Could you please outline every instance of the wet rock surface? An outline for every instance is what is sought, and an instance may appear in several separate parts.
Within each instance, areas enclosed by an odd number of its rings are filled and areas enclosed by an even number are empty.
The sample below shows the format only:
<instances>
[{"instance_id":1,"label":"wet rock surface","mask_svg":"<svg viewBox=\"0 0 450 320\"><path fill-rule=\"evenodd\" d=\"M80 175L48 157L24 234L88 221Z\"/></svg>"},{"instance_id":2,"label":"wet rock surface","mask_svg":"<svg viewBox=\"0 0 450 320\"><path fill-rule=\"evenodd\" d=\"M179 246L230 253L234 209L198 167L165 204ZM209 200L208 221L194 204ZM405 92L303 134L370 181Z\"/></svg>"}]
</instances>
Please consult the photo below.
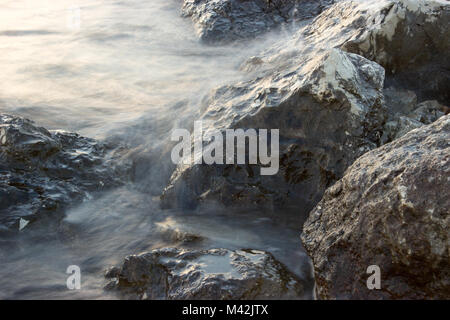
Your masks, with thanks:
<instances>
[{"instance_id":1,"label":"wet rock surface","mask_svg":"<svg viewBox=\"0 0 450 320\"><path fill-rule=\"evenodd\" d=\"M321 198L325 189L341 177L348 166L364 153L400 137L409 131L435 120L447 112L446 78L449 74L446 62L448 38L447 17L449 6L439 1L344 1L336 3L296 33L291 40L280 42L257 57L253 57L241 67L248 72L250 80L223 86L213 91L202 106L205 131L230 128L253 128L280 129L280 170L275 176L263 176L259 174L260 165L184 165L177 168L162 195L163 206L194 208L200 203L211 200L230 206L254 206L274 211L291 209L305 217ZM402 72L421 72L410 78L419 84L422 77L433 78L438 64L441 76L433 86L436 90L421 89L401 81ZM423 38L429 31L434 35L431 43ZM429 46L423 51L415 50L425 42ZM408 40L396 45L401 36ZM424 28L415 28L423 22ZM414 61L418 61L417 68L413 67Z\"/></svg>"},{"instance_id":2,"label":"wet rock surface","mask_svg":"<svg viewBox=\"0 0 450 320\"><path fill-rule=\"evenodd\" d=\"M222 300L237 299L301 299L304 295L304 290L301 281L268 253L256 250L237 250L233 251L225 249L195 250L184 250L172 248L164 248L137 255L128 256L121 267L110 268L106 273L105 277L110 280L104 289L117 291L122 297L130 299L218 299Z\"/></svg>"},{"instance_id":3,"label":"wet rock surface","mask_svg":"<svg viewBox=\"0 0 450 320\"><path fill-rule=\"evenodd\" d=\"M323 198L312 212L303 229L302 240L314 263L317 295L323 299L441 299L450 297L450 202L448 196L450 173L450 116L446 115L432 124L412 131L397 140L362 156L347 170L343 178L327 190ZM365 272L370 265L379 265L381 272L381 290L367 290L366 281L369 275Z\"/></svg>"},{"instance_id":4,"label":"wet rock surface","mask_svg":"<svg viewBox=\"0 0 450 320\"><path fill-rule=\"evenodd\" d=\"M184 0L181 14L185 17L190 17L196 25L198 35L201 40L207 43L226 43L234 40L253 39L258 36L281 25L293 22L312 18L319 14L323 9L333 3L333 0Z\"/></svg>"},{"instance_id":5,"label":"wet rock surface","mask_svg":"<svg viewBox=\"0 0 450 320\"><path fill-rule=\"evenodd\" d=\"M19 230L39 219L49 217L56 222L61 216L64 208L70 204L88 198L91 193L122 184L126 169L118 167L113 154L106 144L68 132L60 131L49 131L44 128L36 126L33 122L27 119L1 114L0 121L0 234Z\"/></svg>"},{"instance_id":6,"label":"wet rock surface","mask_svg":"<svg viewBox=\"0 0 450 320\"><path fill-rule=\"evenodd\" d=\"M382 65L386 70L387 77L386 84L414 91L420 101L436 99L445 104L450 104L450 8L448 1L408 0L400 1L378 1L377 5L373 3L352 8L355 5L343 3L339 6L343 13L352 11L354 18L352 24L357 25L361 32L352 36L343 46L344 50L359 54ZM378 13L367 15L366 12L372 11L371 7L377 8Z\"/></svg>"},{"instance_id":7,"label":"wet rock surface","mask_svg":"<svg viewBox=\"0 0 450 320\"><path fill-rule=\"evenodd\" d=\"M354 160L365 152L377 146L384 117L382 92L384 75L383 67L360 56L332 49L313 59L292 74L282 75L278 73L272 77L254 82L221 88L210 97L207 109L202 119L212 128L280 128L280 170L276 176L261 176L259 165L195 165L188 167L179 167L172 177L171 184L164 190L163 205L193 208L202 201L216 200L226 205L259 206L269 208L292 208L306 214L312 207L312 203L319 201L323 192ZM260 87L260 81L273 81L268 87Z\"/></svg>"},{"instance_id":8,"label":"wet rock surface","mask_svg":"<svg viewBox=\"0 0 450 320\"><path fill-rule=\"evenodd\" d=\"M327 9L335 1L191 0L184 0L183 15L192 18L203 41L212 44L255 38L269 31L303 19L305 24L289 41L283 40L243 63L240 69L245 80L217 88L205 99L200 112L206 131L243 128L280 129L280 168L275 176L260 176L261 165L183 165L176 169L161 197L163 207L195 208L209 201L231 206L257 208L257 214L269 211L281 218L281 214L309 216L302 238L314 263L318 297L325 299L363 298L449 298L449 203L445 191L448 187L449 95L449 4L443 1L404 0L340 1ZM122 184L128 175L128 166L118 162L120 148L67 132L46 130L23 118L0 115L0 235L30 228L47 217L57 223L67 207L89 198L96 192ZM268 252L253 250L208 249L188 250L170 248L127 257L122 265L108 270L106 289L129 299L292 299L311 298L311 289ZM167 246L206 248L227 246L221 242L212 244L202 234L163 227L150 230ZM172 145L132 153L134 180L146 180L162 167L149 164L165 162ZM369 265L381 266L381 290L367 290L366 270ZM77 223L90 219L80 214L62 230L68 240L76 239ZM139 192L160 193L159 185L150 191L153 182L143 181L137 188ZM21 243L0 239L1 246L20 250ZM141 239L133 239L142 246L133 252L154 248ZM101 244L101 256L107 255L108 246L106 241ZM104 200L101 208L115 207L111 203ZM138 223L136 228L147 230L148 224ZM265 245L274 253L281 248ZM165 171L158 174L161 181L166 179ZM124 218L128 230L135 227ZM170 163L163 170L173 171ZM130 213L132 205L122 212ZM281 250L294 252L285 246ZM101 260L93 256L86 260Z\"/></svg>"}]
</instances>

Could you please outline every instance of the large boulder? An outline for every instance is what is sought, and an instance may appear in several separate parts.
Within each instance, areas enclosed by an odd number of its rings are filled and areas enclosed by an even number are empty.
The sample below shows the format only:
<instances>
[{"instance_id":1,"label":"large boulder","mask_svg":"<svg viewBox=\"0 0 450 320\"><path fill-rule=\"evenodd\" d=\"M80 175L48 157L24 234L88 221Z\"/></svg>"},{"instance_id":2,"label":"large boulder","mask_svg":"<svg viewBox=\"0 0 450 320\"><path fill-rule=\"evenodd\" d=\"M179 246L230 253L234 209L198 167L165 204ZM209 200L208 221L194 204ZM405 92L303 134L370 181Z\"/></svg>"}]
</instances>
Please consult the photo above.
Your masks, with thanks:
<instances>
[{"instance_id":1,"label":"large boulder","mask_svg":"<svg viewBox=\"0 0 450 320\"><path fill-rule=\"evenodd\" d=\"M119 153L114 153L106 144L72 133L61 131L49 131L44 128L36 126L32 121L22 118L1 114L0 120L0 233L16 231L23 228L31 222L35 222L38 218L49 217L56 220L64 208L70 204L88 197L94 192L122 184L126 169L118 166L114 158Z\"/></svg>"},{"instance_id":2,"label":"large boulder","mask_svg":"<svg viewBox=\"0 0 450 320\"><path fill-rule=\"evenodd\" d=\"M222 43L240 39L252 39L278 26L291 22L308 19L317 15L327 6L334 2L333 0L184 0L181 14L185 17L191 17L196 26L198 37L203 41L207 43Z\"/></svg>"},{"instance_id":3,"label":"large boulder","mask_svg":"<svg viewBox=\"0 0 450 320\"><path fill-rule=\"evenodd\" d=\"M213 200L228 205L243 205L278 211L290 209L306 216L322 196L325 189L341 177L347 167L361 155L408 132L445 113L446 107L420 108L423 98L427 96L427 105L434 100L439 105L447 102L446 78L449 74L446 45L440 42L448 43L448 29L440 27L448 24L448 5L440 1L415 1L418 7L414 7L411 1L341 1L328 8L310 23L303 27L288 41L284 40L244 63L242 70L246 71L248 80L215 89L203 102L201 119L206 131L242 128L280 129L280 170L275 176L260 176L260 165L204 165L194 164L178 166L162 196L162 204L167 207L179 206L192 208L204 201ZM409 83L394 79L403 72L411 71L414 59L420 62L420 75L434 79L434 66L438 66L442 76L431 90L418 90L409 106L395 110L388 110L397 104L386 101L401 101L403 92L411 87ZM401 62L397 46L391 43L405 36L406 28L413 50L407 54L409 63ZM424 50L430 54L414 49L424 43L423 29L415 27L422 22L434 33L433 43L441 43ZM386 81L394 89L386 96ZM399 50L407 53L408 47L406 42ZM417 85L423 83L419 77L412 77ZM384 67L388 68L389 73L387 79Z\"/></svg>"},{"instance_id":4,"label":"large boulder","mask_svg":"<svg viewBox=\"0 0 450 320\"><path fill-rule=\"evenodd\" d=\"M232 128L280 129L280 169L276 175L261 175L259 165L180 165L172 176L170 184L164 191L162 198L164 206L177 206L192 208L204 201L216 200L227 205L260 205L267 208L291 208L306 214L321 197L325 189L338 178L351 163L364 153L377 146L384 120L383 99L384 68L358 55L346 53L336 48L319 54L302 64L296 66L296 70L290 73L286 70L262 79L221 88L211 95L203 118L205 130Z\"/></svg>"},{"instance_id":5,"label":"large boulder","mask_svg":"<svg viewBox=\"0 0 450 320\"><path fill-rule=\"evenodd\" d=\"M166 248L127 257L120 268L116 267L110 268L106 273L106 277L109 281L105 288L117 292L123 297L130 299L167 299L171 300L198 299L218 300L265 299L300 299L304 297L303 285L299 279L289 271L270 254L262 251L254 250L239 250L231 251L226 249L194 250L184 250L172 248Z\"/></svg>"},{"instance_id":6,"label":"large boulder","mask_svg":"<svg viewBox=\"0 0 450 320\"><path fill-rule=\"evenodd\" d=\"M362 156L347 170L343 178L327 190L323 198L312 211L303 229L302 241L314 263L317 296L323 299L448 299L450 294L450 199L447 194L450 189L450 116L446 115L432 124L412 131L395 141ZM370 265L379 266L381 273L381 289L368 290L366 281L369 276L366 272Z\"/></svg>"},{"instance_id":7,"label":"large boulder","mask_svg":"<svg viewBox=\"0 0 450 320\"><path fill-rule=\"evenodd\" d=\"M359 33L354 33L351 38L342 46L344 50L359 54L382 65L386 69L387 79L386 84L411 90L417 94L419 101L436 99L448 105L450 104L450 5L449 1L431 0L399 0L395 1L385 0L374 2L368 0L367 4L357 5L357 9L349 8L345 9L348 13L352 12L355 18L350 18L353 24L358 25ZM368 15L363 12L372 12L374 7L377 11ZM335 13L328 10L331 19ZM326 15L322 15L322 19L327 19ZM340 6L345 7L345 2Z\"/></svg>"}]
</instances>

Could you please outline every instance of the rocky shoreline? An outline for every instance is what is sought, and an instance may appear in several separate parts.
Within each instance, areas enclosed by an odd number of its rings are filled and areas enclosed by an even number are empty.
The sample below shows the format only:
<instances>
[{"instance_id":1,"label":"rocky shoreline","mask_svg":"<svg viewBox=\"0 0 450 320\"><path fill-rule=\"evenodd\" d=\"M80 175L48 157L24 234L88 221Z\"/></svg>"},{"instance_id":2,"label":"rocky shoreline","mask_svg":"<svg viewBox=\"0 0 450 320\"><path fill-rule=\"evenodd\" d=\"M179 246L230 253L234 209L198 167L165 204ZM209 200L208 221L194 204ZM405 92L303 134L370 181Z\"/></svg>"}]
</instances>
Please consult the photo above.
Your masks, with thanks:
<instances>
[{"instance_id":1,"label":"rocky shoreline","mask_svg":"<svg viewBox=\"0 0 450 320\"><path fill-rule=\"evenodd\" d=\"M163 205L191 208L211 199L229 207L255 207L276 212L288 210L308 218L301 238L314 263L317 297L327 299L367 298L372 299L449 298L449 218L450 204L446 192L449 186L449 132L448 121L449 85L450 4L440 1L406 1L337 1L296 33L290 43L281 43L269 49L260 56L251 58L242 69L254 76L254 80L228 85L213 91L204 104L202 118L213 128L282 128L280 140L280 173L274 177L255 176L257 165L209 166L197 165L178 167L162 197ZM225 26L212 18L209 1L203 1L193 19L199 26L202 41L216 35L219 42L224 38L225 27L218 31L215 25ZM383 273L384 290L368 290L364 280L368 265L379 265ZM378 175L399 179L408 176L408 181L401 189L400 198L413 194L416 198L404 198L404 208L393 195L400 187L395 180L390 183L386 180L378 187L363 183L361 179L381 179ZM429 148L420 156L408 148ZM210 2L233 7L234 1ZM186 0L185 7L192 7L192 2ZM229 37L237 38L234 29ZM431 208L424 208L425 200Z\"/></svg>"},{"instance_id":2,"label":"rocky shoreline","mask_svg":"<svg viewBox=\"0 0 450 320\"><path fill-rule=\"evenodd\" d=\"M49 131L44 128L36 126L32 121L19 117L1 114L0 121L0 235L14 233L21 230L27 226L31 227L43 221L56 223L64 217L64 211L70 206L90 197L92 193L99 192L122 185L125 181L129 167L123 163L119 166L120 148L72 133L58 130Z\"/></svg>"},{"instance_id":3,"label":"rocky shoreline","mask_svg":"<svg viewBox=\"0 0 450 320\"><path fill-rule=\"evenodd\" d=\"M327 190L323 198L312 211L303 229L302 240L314 264L317 295L323 299L447 299L450 293L449 209L450 201L446 192L449 183L450 165L450 116L446 115L430 125L416 129L391 143L367 153L358 159L345 173L344 177ZM367 267L375 264L381 268L382 284L380 290L368 290L365 281Z\"/></svg>"},{"instance_id":4,"label":"rocky shoreline","mask_svg":"<svg viewBox=\"0 0 450 320\"><path fill-rule=\"evenodd\" d=\"M304 223L301 239L313 263L316 297L320 299L444 299L450 298L450 203L448 197L450 170L450 7L449 1L431 0L336 1L318 0L183 0L181 12L183 17L192 19L199 39L209 45L239 45L287 25L298 28L289 41L280 41L241 65L246 80L221 86L204 98L199 118L207 124L207 129L252 128L280 129L280 170L275 176L259 176L260 165L180 165L174 171L161 196L161 207L193 210L210 201L230 210L246 208L260 210L261 216L285 213L299 217ZM0 114L0 236L6 236L49 217L51 221L62 218L66 208L89 198L90 194L122 185L133 176L133 164L124 160L125 149L67 132L46 130L23 118ZM219 248L204 250L164 248L126 257L122 264L107 271L105 289L127 299L298 299L309 297L303 282L270 253L249 248L238 250ZM366 269L371 265L380 266L383 283L380 290L368 290Z\"/></svg>"},{"instance_id":5,"label":"rocky shoreline","mask_svg":"<svg viewBox=\"0 0 450 320\"><path fill-rule=\"evenodd\" d=\"M203 104L201 118L211 129L242 128L283 128L280 133L280 172L274 177L262 177L252 173L260 170L253 165L215 166L190 165L178 167L163 193L163 205L192 208L204 201L214 200L229 206L257 205L274 210L300 210L305 217L321 198L325 189L332 185L356 159L365 153L397 138L409 130L431 122L448 111L447 86L448 82L448 38L449 12L438 5L429 5L410 11L411 2L363 2L343 1L335 4L297 32L289 43L283 42L275 45L258 57L259 64L253 67L250 76L253 80L226 85L213 91ZM410 82L401 82L405 71L412 80L433 76L433 87L440 89L433 95L411 90ZM398 43L397 38L407 37L413 41L424 44L425 30L432 43L425 45L429 50L418 51L409 44ZM417 25L422 20L424 29L409 29L402 24ZM442 77L435 77L437 67ZM417 66L419 58L422 65ZM254 58L247 63L254 63Z\"/></svg>"}]
</instances>

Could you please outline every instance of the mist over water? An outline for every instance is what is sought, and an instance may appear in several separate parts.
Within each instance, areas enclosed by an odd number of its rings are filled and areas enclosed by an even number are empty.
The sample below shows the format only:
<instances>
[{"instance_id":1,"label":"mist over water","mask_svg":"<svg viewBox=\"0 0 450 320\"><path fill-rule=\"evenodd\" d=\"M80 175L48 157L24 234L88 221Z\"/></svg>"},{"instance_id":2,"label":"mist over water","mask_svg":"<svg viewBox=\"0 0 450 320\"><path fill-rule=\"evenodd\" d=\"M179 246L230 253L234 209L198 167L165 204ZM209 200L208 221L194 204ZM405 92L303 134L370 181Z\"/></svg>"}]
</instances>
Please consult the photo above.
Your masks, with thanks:
<instances>
[{"instance_id":1,"label":"mist over water","mask_svg":"<svg viewBox=\"0 0 450 320\"><path fill-rule=\"evenodd\" d=\"M160 209L158 194L164 187L172 166L170 159L161 158L162 150L167 149L171 131L175 128L190 129L198 116L201 99L213 88L246 77L239 69L240 64L288 34L271 35L243 46L205 46L198 41L191 21L180 17L181 1L169 0L86 1L0 0L0 82L0 112L26 117L49 129L63 129L101 140L114 140L131 150L126 157L136 162L135 178L124 187L95 195L69 210L62 224L21 231L14 239L0 240L0 299L17 298L115 298L103 290L105 268L121 262L126 255L168 246L202 248L247 248L267 250L299 276L310 280L308 260L301 247L299 236L300 224L279 216L263 217L257 212L232 212L214 207L205 207L192 212ZM66 287L66 270L69 265L80 265L82 274L82 290L69 291ZM72 28L68 22L71 7L80 7L81 28ZM181 239L184 234L194 234L204 240L185 244Z\"/></svg>"}]
</instances>

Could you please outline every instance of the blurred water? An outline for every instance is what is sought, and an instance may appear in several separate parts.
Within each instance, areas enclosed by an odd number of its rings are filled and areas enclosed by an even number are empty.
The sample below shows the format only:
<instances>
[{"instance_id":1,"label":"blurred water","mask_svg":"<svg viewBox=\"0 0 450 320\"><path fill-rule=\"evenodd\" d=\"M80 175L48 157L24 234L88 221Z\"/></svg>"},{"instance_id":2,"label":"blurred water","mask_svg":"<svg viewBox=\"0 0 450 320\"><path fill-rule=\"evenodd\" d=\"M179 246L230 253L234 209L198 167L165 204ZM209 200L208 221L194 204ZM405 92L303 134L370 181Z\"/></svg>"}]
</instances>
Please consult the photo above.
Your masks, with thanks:
<instances>
[{"instance_id":1,"label":"blurred water","mask_svg":"<svg viewBox=\"0 0 450 320\"><path fill-rule=\"evenodd\" d=\"M137 150L143 166L141 177L132 184L96 197L69 211L63 225L39 235L23 232L18 237L0 245L0 299L17 298L115 298L102 290L104 284L103 273L107 266L119 263L125 255L165 246L193 246L197 248L252 248L270 251L294 272L310 281L308 261L300 245L298 225L280 218L262 218L255 212L231 213L211 208L204 208L194 212L161 211L156 196L167 176L160 173L171 169L158 157L174 127L189 128L197 115L200 100L213 87L244 77L237 68L245 59L257 53L275 40L269 37L243 46L210 47L199 44L190 20L180 18L180 0L130 0L124 1L102 0L52 0L26 0L0 1L0 112L24 116L47 128L74 131L98 139L116 139ZM82 291L69 291L66 287L66 267L75 264L82 269ZM206 239L197 244L184 244L170 236L174 232L187 232L202 236Z\"/></svg>"},{"instance_id":2,"label":"blurred water","mask_svg":"<svg viewBox=\"0 0 450 320\"><path fill-rule=\"evenodd\" d=\"M194 97L209 88L236 75L235 65L245 54L232 48L214 48L201 46L197 41L191 22L179 16L179 1L143 0L114 1L110 0L90 1L48 1L36 0L20 1L3 1L0 5L0 63L2 67L0 97L1 110L32 116L39 123L50 128L64 128L97 138L104 137L107 132L122 124L135 120L145 113L157 114L163 112L162 106L187 98ZM81 19L79 30L69 23L73 7L79 7Z\"/></svg>"}]
</instances>

